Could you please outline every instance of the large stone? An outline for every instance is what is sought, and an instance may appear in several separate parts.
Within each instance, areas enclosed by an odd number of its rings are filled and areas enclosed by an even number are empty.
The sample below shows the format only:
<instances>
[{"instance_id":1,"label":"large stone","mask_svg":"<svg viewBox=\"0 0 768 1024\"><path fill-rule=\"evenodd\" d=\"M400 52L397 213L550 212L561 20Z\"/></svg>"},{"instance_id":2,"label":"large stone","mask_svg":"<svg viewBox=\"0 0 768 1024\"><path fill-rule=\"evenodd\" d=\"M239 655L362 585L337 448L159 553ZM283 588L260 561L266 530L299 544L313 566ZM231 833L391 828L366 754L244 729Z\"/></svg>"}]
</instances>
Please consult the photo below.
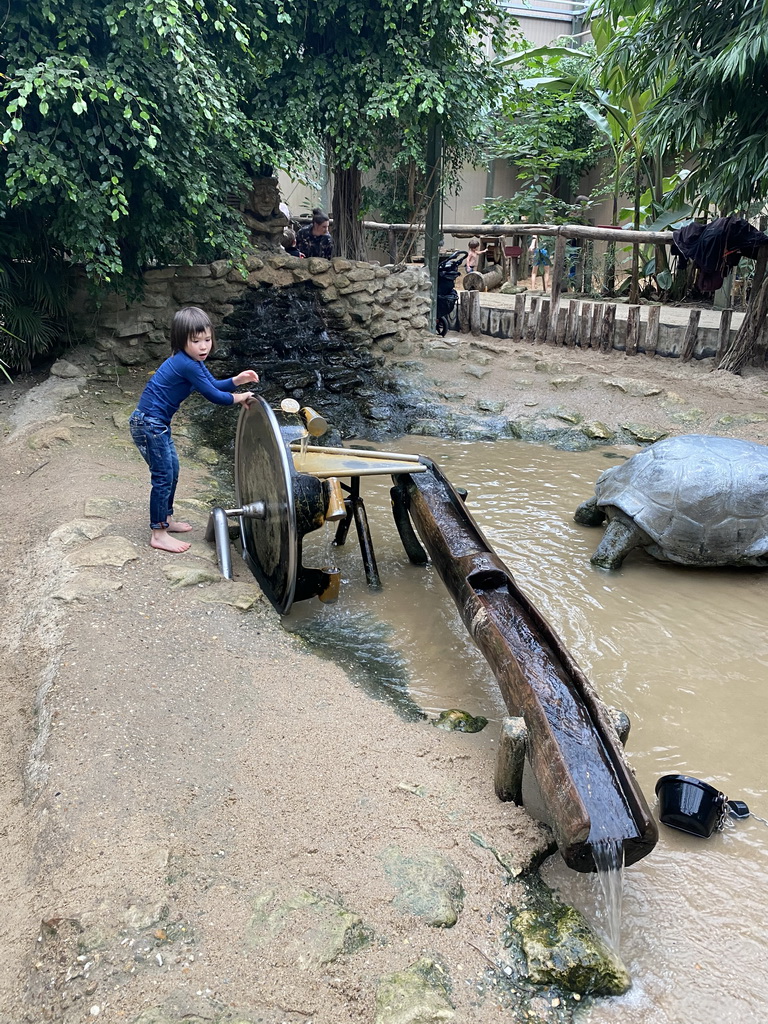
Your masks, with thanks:
<instances>
[{"instance_id":1,"label":"large stone","mask_svg":"<svg viewBox=\"0 0 768 1024\"><path fill-rule=\"evenodd\" d=\"M102 520L92 519L77 519L61 525L48 536L48 543L52 546L62 548L68 547L75 543L79 543L96 539L104 535L110 525Z\"/></svg>"},{"instance_id":2,"label":"large stone","mask_svg":"<svg viewBox=\"0 0 768 1024\"><path fill-rule=\"evenodd\" d=\"M103 597L107 594L121 590L123 585L121 581L99 578L84 574L78 574L74 579L65 584L52 595L54 599L58 600L65 604L71 604L75 602L86 602L91 599Z\"/></svg>"},{"instance_id":3,"label":"large stone","mask_svg":"<svg viewBox=\"0 0 768 1024\"><path fill-rule=\"evenodd\" d=\"M388 880L396 891L394 905L403 912L415 915L434 927L453 927L463 906L464 893L461 872L448 858L434 850L424 849L410 856L403 854L398 847L390 847L382 852L381 858Z\"/></svg>"},{"instance_id":4,"label":"large stone","mask_svg":"<svg viewBox=\"0 0 768 1024\"><path fill-rule=\"evenodd\" d=\"M248 944L257 948L272 944L279 945L283 959L305 968L317 964L331 964L343 955L351 955L370 944L372 935L359 916L345 908L337 898L306 890L281 895L273 889L257 895L252 902L253 912L247 927L246 938Z\"/></svg>"},{"instance_id":5,"label":"large stone","mask_svg":"<svg viewBox=\"0 0 768 1024\"><path fill-rule=\"evenodd\" d=\"M202 591L199 598L202 602L212 604L224 604L241 611L249 611L257 604L263 600L263 594L257 585L234 583L222 579L219 573L219 583Z\"/></svg>"},{"instance_id":6,"label":"large stone","mask_svg":"<svg viewBox=\"0 0 768 1024\"><path fill-rule=\"evenodd\" d=\"M632 422L629 422L620 424L621 428L635 440L645 443L653 443L668 436L669 432L662 429L643 424Z\"/></svg>"},{"instance_id":7,"label":"large stone","mask_svg":"<svg viewBox=\"0 0 768 1024\"><path fill-rule=\"evenodd\" d=\"M175 562L175 563L164 566L163 571L164 575L169 582L172 589L176 589L213 583L221 582L221 574L214 569L208 567Z\"/></svg>"},{"instance_id":8,"label":"large stone","mask_svg":"<svg viewBox=\"0 0 768 1024\"><path fill-rule=\"evenodd\" d=\"M525 958L530 983L547 988L551 986L589 995L621 995L632 985L629 973L617 955L591 930L582 916L575 909L560 902L546 884L535 875L525 876L525 897L523 905L512 911L504 941L506 947L518 947Z\"/></svg>"},{"instance_id":9,"label":"large stone","mask_svg":"<svg viewBox=\"0 0 768 1024\"><path fill-rule=\"evenodd\" d=\"M131 339L123 339L123 342L118 341L115 345L112 350L118 362L125 366L136 366L143 365L149 361L147 351L143 346L136 343L138 339L133 338ZM129 344L123 343L127 340Z\"/></svg>"},{"instance_id":10,"label":"large stone","mask_svg":"<svg viewBox=\"0 0 768 1024\"><path fill-rule=\"evenodd\" d=\"M433 960L424 957L405 970L381 978L376 993L376 1006L374 1024L443 1024L454 1019L455 1013L450 997L450 981L444 968Z\"/></svg>"},{"instance_id":11,"label":"large stone","mask_svg":"<svg viewBox=\"0 0 768 1024\"><path fill-rule=\"evenodd\" d=\"M59 359L51 366L50 375L61 378L76 378L85 376L83 368L72 363L64 359Z\"/></svg>"},{"instance_id":12,"label":"large stone","mask_svg":"<svg viewBox=\"0 0 768 1024\"><path fill-rule=\"evenodd\" d=\"M219 259L209 264L211 275L214 279L225 278L229 272L230 268L230 264L228 260L224 259Z\"/></svg>"},{"instance_id":13,"label":"large stone","mask_svg":"<svg viewBox=\"0 0 768 1024\"><path fill-rule=\"evenodd\" d=\"M85 567L108 566L123 567L127 562L138 558L138 552L134 544L124 537L116 536L111 536L94 540L71 554L66 559L69 564L76 567Z\"/></svg>"},{"instance_id":14,"label":"large stone","mask_svg":"<svg viewBox=\"0 0 768 1024\"><path fill-rule=\"evenodd\" d=\"M193 264L195 265L178 266L176 269L176 279L195 279L210 278L212 274L211 266L207 264Z\"/></svg>"}]
</instances>

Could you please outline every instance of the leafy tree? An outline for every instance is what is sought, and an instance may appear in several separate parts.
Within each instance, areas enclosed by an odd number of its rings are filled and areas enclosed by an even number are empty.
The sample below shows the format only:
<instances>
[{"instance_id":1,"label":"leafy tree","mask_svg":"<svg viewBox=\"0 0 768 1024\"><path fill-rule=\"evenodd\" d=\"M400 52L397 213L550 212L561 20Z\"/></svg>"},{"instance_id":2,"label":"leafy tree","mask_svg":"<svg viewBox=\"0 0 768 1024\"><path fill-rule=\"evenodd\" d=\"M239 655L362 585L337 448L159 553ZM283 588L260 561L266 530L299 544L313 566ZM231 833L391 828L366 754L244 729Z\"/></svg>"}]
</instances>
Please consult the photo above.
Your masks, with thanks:
<instances>
[{"instance_id":1,"label":"leafy tree","mask_svg":"<svg viewBox=\"0 0 768 1024\"><path fill-rule=\"evenodd\" d=\"M0 81L0 215L5 236L13 240L8 256L26 256L32 246L82 264L94 278L107 281L155 261L169 262L242 251L246 236L241 220L226 199L247 181L249 169L278 159L300 131L302 107L292 93L266 92L265 77L284 61L282 0L263 5L255 0L32 0L11 4L4 15Z\"/></svg>"},{"instance_id":2,"label":"leafy tree","mask_svg":"<svg viewBox=\"0 0 768 1024\"><path fill-rule=\"evenodd\" d=\"M391 0L298 0L289 8L296 61L286 71L304 85L305 100L311 106L315 137L324 144L328 165L334 176L334 233L344 255L365 259L363 232L359 217L362 202L361 175L378 165L424 169L427 132L432 123L441 124L444 161L448 173L457 171L477 137L478 116L492 98L495 90L495 73L483 42L492 38L496 47L503 49L505 24L494 0Z\"/></svg>"},{"instance_id":3,"label":"leafy tree","mask_svg":"<svg viewBox=\"0 0 768 1024\"><path fill-rule=\"evenodd\" d=\"M543 51L524 51L513 77L505 80L499 108L491 113L484 135L483 148L488 159L508 159L515 167L519 184L515 195L508 200L496 199L486 206L486 215L496 220L502 208L517 221L522 217L537 221L558 221L571 211L570 201L583 175L596 165L604 148L604 144L589 117L574 100L575 94L538 87L540 81L545 83L555 75L572 75L574 80L584 72L583 61L570 50L555 48L553 58ZM582 90L580 96L584 100L590 95Z\"/></svg>"},{"instance_id":4,"label":"leafy tree","mask_svg":"<svg viewBox=\"0 0 768 1024\"><path fill-rule=\"evenodd\" d=\"M633 0L603 0L600 14L620 31L605 50L605 58L624 74L638 92L662 82L643 118L643 133L660 145L669 141L677 152L690 154L696 167L685 183L685 192L706 207L711 203L726 211L745 209L768 194L768 10L763 0L722 0L715 4L682 0L663 0L644 6ZM632 31L621 31L621 25L629 25Z\"/></svg>"}]
</instances>

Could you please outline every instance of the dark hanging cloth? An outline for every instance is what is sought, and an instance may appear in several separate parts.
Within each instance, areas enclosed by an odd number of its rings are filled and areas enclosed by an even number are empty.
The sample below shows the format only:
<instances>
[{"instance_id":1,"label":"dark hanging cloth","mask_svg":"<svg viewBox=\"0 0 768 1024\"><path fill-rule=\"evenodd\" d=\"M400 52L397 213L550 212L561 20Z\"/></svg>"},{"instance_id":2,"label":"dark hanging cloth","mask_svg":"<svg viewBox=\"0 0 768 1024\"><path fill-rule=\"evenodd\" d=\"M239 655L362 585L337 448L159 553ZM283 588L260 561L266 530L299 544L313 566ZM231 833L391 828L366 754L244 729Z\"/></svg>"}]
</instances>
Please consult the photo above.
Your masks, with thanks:
<instances>
[{"instance_id":1,"label":"dark hanging cloth","mask_svg":"<svg viewBox=\"0 0 768 1024\"><path fill-rule=\"evenodd\" d=\"M755 228L746 220L732 215L724 218L719 218L706 225L692 223L674 231L671 254L679 257L681 269L685 267L688 261L694 262L699 271L697 283L701 292L713 292L722 286L724 278L742 257L756 259L758 250L761 246L768 244L768 235Z\"/></svg>"}]
</instances>

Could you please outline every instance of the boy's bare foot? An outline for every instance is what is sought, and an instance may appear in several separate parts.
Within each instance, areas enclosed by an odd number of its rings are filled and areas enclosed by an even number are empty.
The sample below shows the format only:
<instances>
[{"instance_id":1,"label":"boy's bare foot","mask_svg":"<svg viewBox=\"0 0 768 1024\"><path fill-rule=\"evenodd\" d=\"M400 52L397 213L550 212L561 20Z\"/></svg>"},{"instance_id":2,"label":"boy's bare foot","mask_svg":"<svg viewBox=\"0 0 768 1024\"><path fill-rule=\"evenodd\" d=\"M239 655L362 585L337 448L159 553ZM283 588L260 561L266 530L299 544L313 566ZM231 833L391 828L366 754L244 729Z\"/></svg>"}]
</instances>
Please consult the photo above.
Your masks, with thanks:
<instances>
[{"instance_id":1,"label":"boy's bare foot","mask_svg":"<svg viewBox=\"0 0 768 1024\"><path fill-rule=\"evenodd\" d=\"M178 540L170 535L166 530L153 530L150 541L150 546L156 549L166 551L172 553L182 553L186 551L191 547L190 543Z\"/></svg>"},{"instance_id":2,"label":"boy's bare foot","mask_svg":"<svg viewBox=\"0 0 768 1024\"><path fill-rule=\"evenodd\" d=\"M185 522L180 522L169 518L169 524L167 528L168 532L176 532L180 533L193 531L193 527L189 524Z\"/></svg>"}]
</instances>

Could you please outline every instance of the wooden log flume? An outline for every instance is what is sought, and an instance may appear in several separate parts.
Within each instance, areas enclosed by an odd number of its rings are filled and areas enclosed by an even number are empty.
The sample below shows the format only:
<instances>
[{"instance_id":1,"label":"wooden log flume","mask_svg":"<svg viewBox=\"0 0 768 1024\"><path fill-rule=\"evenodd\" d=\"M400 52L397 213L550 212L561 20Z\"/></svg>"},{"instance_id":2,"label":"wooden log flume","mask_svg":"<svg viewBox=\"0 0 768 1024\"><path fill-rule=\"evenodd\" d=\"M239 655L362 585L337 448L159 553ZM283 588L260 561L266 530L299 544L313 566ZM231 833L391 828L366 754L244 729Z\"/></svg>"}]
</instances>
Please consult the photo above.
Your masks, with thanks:
<instances>
[{"instance_id":1,"label":"wooden log flume","mask_svg":"<svg viewBox=\"0 0 768 1024\"><path fill-rule=\"evenodd\" d=\"M598 844L615 844L623 853L624 864L631 864L649 853L658 839L657 827L635 778L628 768L607 710L551 626L518 588L510 571L492 550L456 492L435 464L421 457L429 472L416 476L405 475L395 479L399 505L407 509L432 560L458 608L467 629L492 667L510 714L524 719L528 737L528 758L544 804L544 816L552 828L562 856L571 868L581 871L596 871L594 851Z\"/></svg>"}]
</instances>

